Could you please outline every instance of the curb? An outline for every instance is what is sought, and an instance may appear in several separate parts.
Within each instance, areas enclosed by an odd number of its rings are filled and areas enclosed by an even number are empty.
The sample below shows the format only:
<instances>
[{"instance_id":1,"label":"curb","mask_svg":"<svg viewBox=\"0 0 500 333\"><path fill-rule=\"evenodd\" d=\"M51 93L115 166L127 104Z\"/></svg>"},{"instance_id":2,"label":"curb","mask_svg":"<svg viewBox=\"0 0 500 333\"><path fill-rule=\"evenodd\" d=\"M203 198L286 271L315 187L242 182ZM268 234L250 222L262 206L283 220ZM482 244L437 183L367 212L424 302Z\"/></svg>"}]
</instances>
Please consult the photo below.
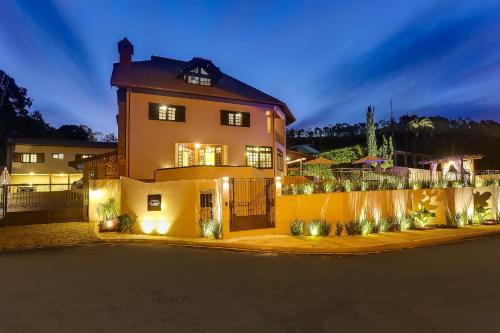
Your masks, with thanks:
<instances>
[{"instance_id":1,"label":"curb","mask_svg":"<svg viewBox=\"0 0 500 333\"><path fill-rule=\"evenodd\" d=\"M360 255L384 252L406 250L416 248L436 246L458 243L477 239L486 238L491 236L500 235L500 230L494 231L474 233L463 235L452 235L443 237L411 241L381 245L373 245L361 246L348 251L344 249L328 249L324 248L312 249L305 249L297 247L258 246L249 244L237 244L219 243L209 244L184 240L150 239L106 239L100 238L101 242L111 244L115 243L120 244L132 244L136 243L153 244L191 248L220 250L246 252L268 253L302 255Z\"/></svg>"}]
</instances>

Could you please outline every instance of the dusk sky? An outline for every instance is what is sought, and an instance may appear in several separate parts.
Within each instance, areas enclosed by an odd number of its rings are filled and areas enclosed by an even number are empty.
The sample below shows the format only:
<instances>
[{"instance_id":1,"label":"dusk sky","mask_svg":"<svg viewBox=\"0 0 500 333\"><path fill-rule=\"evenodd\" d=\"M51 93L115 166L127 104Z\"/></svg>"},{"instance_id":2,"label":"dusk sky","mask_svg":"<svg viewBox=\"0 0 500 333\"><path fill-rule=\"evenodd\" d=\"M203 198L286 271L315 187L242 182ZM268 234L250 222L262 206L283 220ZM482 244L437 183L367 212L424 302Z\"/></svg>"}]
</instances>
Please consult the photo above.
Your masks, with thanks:
<instances>
[{"instance_id":1,"label":"dusk sky","mask_svg":"<svg viewBox=\"0 0 500 333\"><path fill-rule=\"evenodd\" d=\"M10 1L2 1L0 13L0 67L27 89L34 102L32 110L40 110L46 119L55 126L67 123L83 123L102 132L116 132L115 115L117 111L115 90L109 83L112 65L118 58L116 43L125 36L135 45L134 60L144 60L156 55L186 60L199 56L210 59L225 72L287 103L297 119L295 126L313 126L341 122L359 122L364 120L366 106L375 105L377 120L389 118L391 97L396 118L405 113L500 120L500 1L444 1L412 0L354 1L145 1Z\"/></svg>"}]
</instances>

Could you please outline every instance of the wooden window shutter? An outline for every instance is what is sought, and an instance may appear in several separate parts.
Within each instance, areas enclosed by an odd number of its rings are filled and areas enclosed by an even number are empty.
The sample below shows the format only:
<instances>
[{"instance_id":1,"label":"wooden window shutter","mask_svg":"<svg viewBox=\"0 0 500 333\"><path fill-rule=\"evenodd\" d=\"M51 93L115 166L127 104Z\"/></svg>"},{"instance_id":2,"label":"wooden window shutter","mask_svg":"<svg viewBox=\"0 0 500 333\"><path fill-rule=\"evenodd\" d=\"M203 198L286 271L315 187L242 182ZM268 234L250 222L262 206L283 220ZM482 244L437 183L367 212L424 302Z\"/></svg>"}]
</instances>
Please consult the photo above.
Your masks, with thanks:
<instances>
[{"instance_id":1,"label":"wooden window shutter","mask_svg":"<svg viewBox=\"0 0 500 333\"><path fill-rule=\"evenodd\" d=\"M21 162L21 153L13 153L13 162Z\"/></svg>"},{"instance_id":2,"label":"wooden window shutter","mask_svg":"<svg viewBox=\"0 0 500 333\"><path fill-rule=\"evenodd\" d=\"M149 103L149 120L157 120L159 119L158 112L159 104L153 103Z\"/></svg>"},{"instance_id":3,"label":"wooden window shutter","mask_svg":"<svg viewBox=\"0 0 500 333\"><path fill-rule=\"evenodd\" d=\"M37 163L44 163L45 158L45 154L43 153L37 153Z\"/></svg>"},{"instance_id":4,"label":"wooden window shutter","mask_svg":"<svg viewBox=\"0 0 500 333\"><path fill-rule=\"evenodd\" d=\"M186 117L185 106L175 106L176 111L175 120L175 121L180 122L185 122Z\"/></svg>"},{"instance_id":5,"label":"wooden window shutter","mask_svg":"<svg viewBox=\"0 0 500 333\"><path fill-rule=\"evenodd\" d=\"M223 125L229 125L228 121L229 117L229 111L221 110L220 113L220 124Z\"/></svg>"},{"instance_id":6,"label":"wooden window shutter","mask_svg":"<svg viewBox=\"0 0 500 333\"><path fill-rule=\"evenodd\" d=\"M250 113L246 112L243 112L242 115L242 126L245 127L250 127Z\"/></svg>"}]
</instances>

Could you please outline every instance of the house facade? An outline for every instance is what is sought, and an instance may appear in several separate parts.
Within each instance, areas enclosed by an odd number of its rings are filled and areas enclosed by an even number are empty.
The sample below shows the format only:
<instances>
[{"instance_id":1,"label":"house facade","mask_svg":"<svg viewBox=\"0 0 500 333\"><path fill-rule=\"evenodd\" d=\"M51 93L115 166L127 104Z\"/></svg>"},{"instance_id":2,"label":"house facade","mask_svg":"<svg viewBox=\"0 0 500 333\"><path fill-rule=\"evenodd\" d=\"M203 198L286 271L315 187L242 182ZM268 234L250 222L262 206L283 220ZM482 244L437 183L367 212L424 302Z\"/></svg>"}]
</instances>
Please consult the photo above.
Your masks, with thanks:
<instances>
[{"instance_id":1,"label":"house facade","mask_svg":"<svg viewBox=\"0 0 500 333\"><path fill-rule=\"evenodd\" d=\"M30 185L37 184L70 184L82 178L82 173L74 168L69 166L68 162L76 160L82 160L108 152L116 151L116 143L98 142L88 142L72 140L55 140L20 138L9 138L5 143L5 155L6 167L10 174L10 183Z\"/></svg>"},{"instance_id":2,"label":"house facade","mask_svg":"<svg viewBox=\"0 0 500 333\"><path fill-rule=\"evenodd\" d=\"M111 85L117 87L118 113L118 159L120 175L139 180L163 180L230 177L270 177L286 175L286 148L285 133L286 125L296 121L286 104L224 73L209 60L199 58L183 61L153 56L147 61L132 61L133 46L126 38L117 44L121 62L114 64L111 80Z\"/></svg>"}]
</instances>

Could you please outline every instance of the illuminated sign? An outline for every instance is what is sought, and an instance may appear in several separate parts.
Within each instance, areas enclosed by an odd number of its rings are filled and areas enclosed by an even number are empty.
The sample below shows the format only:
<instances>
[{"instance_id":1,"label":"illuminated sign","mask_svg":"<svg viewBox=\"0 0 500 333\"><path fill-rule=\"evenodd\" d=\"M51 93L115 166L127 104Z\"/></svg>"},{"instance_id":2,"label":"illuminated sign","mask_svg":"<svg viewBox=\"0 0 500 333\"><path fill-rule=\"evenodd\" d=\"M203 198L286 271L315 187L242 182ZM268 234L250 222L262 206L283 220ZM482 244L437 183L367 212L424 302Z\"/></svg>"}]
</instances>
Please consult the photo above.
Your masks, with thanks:
<instances>
[{"instance_id":1,"label":"illuminated sign","mask_svg":"<svg viewBox=\"0 0 500 333\"><path fill-rule=\"evenodd\" d=\"M161 211L161 194L156 194L152 195L148 195L148 199L147 203L148 207L148 211Z\"/></svg>"}]
</instances>

